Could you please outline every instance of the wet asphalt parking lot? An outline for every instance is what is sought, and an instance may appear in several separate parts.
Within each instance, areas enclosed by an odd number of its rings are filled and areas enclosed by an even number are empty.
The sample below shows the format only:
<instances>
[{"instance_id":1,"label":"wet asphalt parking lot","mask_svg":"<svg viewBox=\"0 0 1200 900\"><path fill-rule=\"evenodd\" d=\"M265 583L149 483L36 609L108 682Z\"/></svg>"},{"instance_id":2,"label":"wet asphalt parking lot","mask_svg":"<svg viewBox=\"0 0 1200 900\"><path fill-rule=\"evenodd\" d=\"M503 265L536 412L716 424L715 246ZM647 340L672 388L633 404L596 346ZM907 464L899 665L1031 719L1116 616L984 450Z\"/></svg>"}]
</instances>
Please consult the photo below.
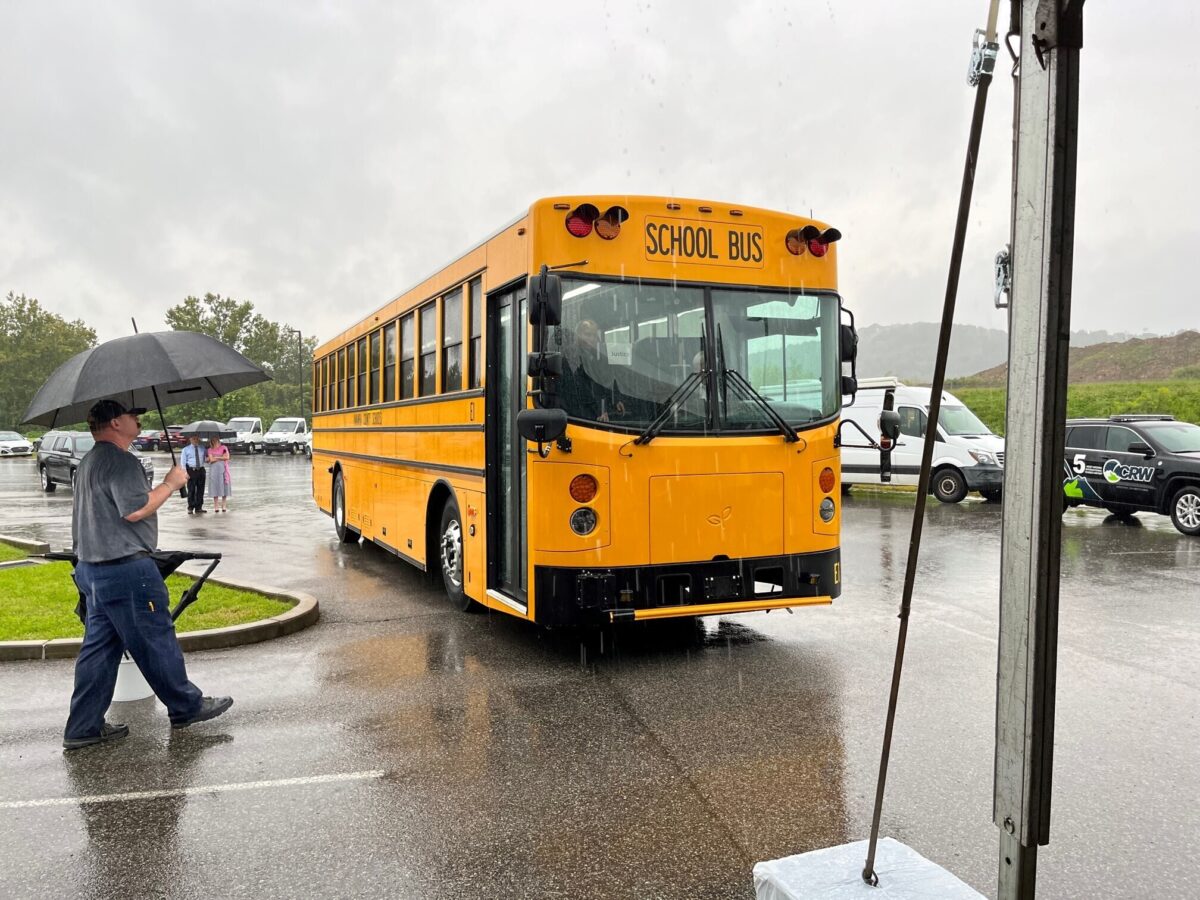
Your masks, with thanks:
<instances>
[{"instance_id":1,"label":"wet asphalt parking lot","mask_svg":"<svg viewBox=\"0 0 1200 900\"><path fill-rule=\"evenodd\" d=\"M138 897L750 898L753 862L868 837L913 504L911 495L860 494L845 500L843 549L844 595L831 607L724 617L590 635L547 633L499 614L454 613L421 574L371 545L341 546L310 498L310 463L302 458L238 457L229 515L188 518L181 500L160 513L160 546L222 551L219 575L310 592L321 601L320 624L279 641L188 655L191 678L208 693L231 693L236 704L226 717L173 734L156 700L119 704L109 716L130 724L132 736L117 745L63 755L60 741L72 679L72 661L0 662L0 896ZM1041 897L1200 897L1200 877L1190 859L1200 837L1196 800L1200 769L1200 540L1178 535L1165 518L1143 515L1134 527L1082 509L1065 516L1051 844L1038 853ZM998 839L991 818L1000 508L973 500L954 507L930 502L881 829L994 897ZM41 494L32 459L0 459L0 533L68 543L70 490Z\"/></svg>"}]
</instances>

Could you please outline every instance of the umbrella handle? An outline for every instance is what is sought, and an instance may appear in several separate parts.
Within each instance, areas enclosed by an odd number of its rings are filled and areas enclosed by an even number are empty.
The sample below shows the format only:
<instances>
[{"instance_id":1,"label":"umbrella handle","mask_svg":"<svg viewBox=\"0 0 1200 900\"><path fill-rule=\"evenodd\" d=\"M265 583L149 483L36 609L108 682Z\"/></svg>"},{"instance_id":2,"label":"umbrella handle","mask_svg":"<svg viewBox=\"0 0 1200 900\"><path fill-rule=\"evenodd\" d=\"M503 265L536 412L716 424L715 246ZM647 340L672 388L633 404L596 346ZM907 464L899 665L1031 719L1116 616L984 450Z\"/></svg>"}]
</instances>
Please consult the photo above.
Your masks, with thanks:
<instances>
[{"instance_id":1,"label":"umbrella handle","mask_svg":"<svg viewBox=\"0 0 1200 900\"><path fill-rule=\"evenodd\" d=\"M172 459L172 467L178 466L174 449L170 439L170 435L158 396L156 387L151 386L156 408L160 417L163 432L167 439L168 448ZM139 333L135 318L131 317L131 321L135 335Z\"/></svg>"}]
</instances>

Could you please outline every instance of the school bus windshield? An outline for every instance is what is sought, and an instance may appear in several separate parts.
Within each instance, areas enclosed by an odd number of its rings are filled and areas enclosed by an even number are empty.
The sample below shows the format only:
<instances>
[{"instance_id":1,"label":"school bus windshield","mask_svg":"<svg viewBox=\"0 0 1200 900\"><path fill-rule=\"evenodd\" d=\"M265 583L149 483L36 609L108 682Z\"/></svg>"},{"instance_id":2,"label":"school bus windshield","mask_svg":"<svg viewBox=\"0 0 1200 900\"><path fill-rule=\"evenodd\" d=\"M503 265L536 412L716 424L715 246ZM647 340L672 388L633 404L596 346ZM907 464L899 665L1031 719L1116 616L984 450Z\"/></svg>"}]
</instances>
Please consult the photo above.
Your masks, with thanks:
<instances>
[{"instance_id":1,"label":"school bus windshield","mask_svg":"<svg viewBox=\"0 0 1200 900\"><path fill-rule=\"evenodd\" d=\"M611 281L566 276L564 282L562 325L550 331L549 349L563 353L565 367L556 402L573 418L622 428L643 429L656 419L694 373L696 385L681 403L678 398L663 433L705 434L716 432L769 431L774 427L756 399L737 387L742 379L792 427L801 427L832 418L840 408L838 345L839 300L833 295L656 283L635 280Z\"/></svg>"}]
</instances>

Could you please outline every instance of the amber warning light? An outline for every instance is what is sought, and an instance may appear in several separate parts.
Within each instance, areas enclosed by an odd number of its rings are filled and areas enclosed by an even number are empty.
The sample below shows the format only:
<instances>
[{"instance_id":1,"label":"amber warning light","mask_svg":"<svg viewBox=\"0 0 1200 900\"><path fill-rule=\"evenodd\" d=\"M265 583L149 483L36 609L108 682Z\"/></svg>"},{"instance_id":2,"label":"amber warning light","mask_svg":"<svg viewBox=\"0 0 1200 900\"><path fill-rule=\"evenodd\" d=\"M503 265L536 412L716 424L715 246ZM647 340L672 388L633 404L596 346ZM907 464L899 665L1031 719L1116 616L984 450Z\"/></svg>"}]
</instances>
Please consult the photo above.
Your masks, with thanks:
<instances>
[{"instance_id":1,"label":"amber warning light","mask_svg":"<svg viewBox=\"0 0 1200 900\"><path fill-rule=\"evenodd\" d=\"M790 230L785 237L785 244L789 253L796 256L803 255L806 251L814 257L819 258L825 256L830 245L839 240L843 235L835 228L828 228L822 231L814 225L810 224L799 228Z\"/></svg>"},{"instance_id":2,"label":"amber warning light","mask_svg":"<svg viewBox=\"0 0 1200 900\"><path fill-rule=\"evenodd\" d=\"M565 222L566 229L573 237L586 238L594 231L603 240L613 240L620 234L621 226L629 217L628 211L620 206L612 206L601 215L597 207L589 203L583 203L567 214Z\"/></svg>"},{"instance_id":3,"label":"amber warning light","mask_svg":"<svg viewBox=\"0 0 1200 900\"><path fill-rule=\"evenodd\" d=\"M598 488L597 480L589 474L582 474L574 477L569 486L569 492L572 499L579 503L587 503L595 498Z\"/></svg>"}]
</instances>

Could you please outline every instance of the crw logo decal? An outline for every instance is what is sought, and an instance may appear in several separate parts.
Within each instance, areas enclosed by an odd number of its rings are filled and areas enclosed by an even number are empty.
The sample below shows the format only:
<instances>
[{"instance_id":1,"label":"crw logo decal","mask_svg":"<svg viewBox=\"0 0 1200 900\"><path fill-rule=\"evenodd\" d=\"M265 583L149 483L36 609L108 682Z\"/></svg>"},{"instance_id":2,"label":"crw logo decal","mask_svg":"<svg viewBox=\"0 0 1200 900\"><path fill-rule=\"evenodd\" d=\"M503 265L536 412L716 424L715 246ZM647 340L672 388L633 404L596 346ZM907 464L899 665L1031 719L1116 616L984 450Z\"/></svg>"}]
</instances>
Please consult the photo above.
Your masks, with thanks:
<instances>
[{"instance_id":1,"label":"crw logo decal","mask_svg":"<svg viewBox=\"0 0 1200 900\"><path fill-rule=\"evenodd\" d=\"M1111 459L1106 461L1103 467L1103 475L1106 481L1115 484L1123 481L1150 482L1154 474L1154 467L1124 465L1118 460Z\"/></svg>"}]
</instances>

